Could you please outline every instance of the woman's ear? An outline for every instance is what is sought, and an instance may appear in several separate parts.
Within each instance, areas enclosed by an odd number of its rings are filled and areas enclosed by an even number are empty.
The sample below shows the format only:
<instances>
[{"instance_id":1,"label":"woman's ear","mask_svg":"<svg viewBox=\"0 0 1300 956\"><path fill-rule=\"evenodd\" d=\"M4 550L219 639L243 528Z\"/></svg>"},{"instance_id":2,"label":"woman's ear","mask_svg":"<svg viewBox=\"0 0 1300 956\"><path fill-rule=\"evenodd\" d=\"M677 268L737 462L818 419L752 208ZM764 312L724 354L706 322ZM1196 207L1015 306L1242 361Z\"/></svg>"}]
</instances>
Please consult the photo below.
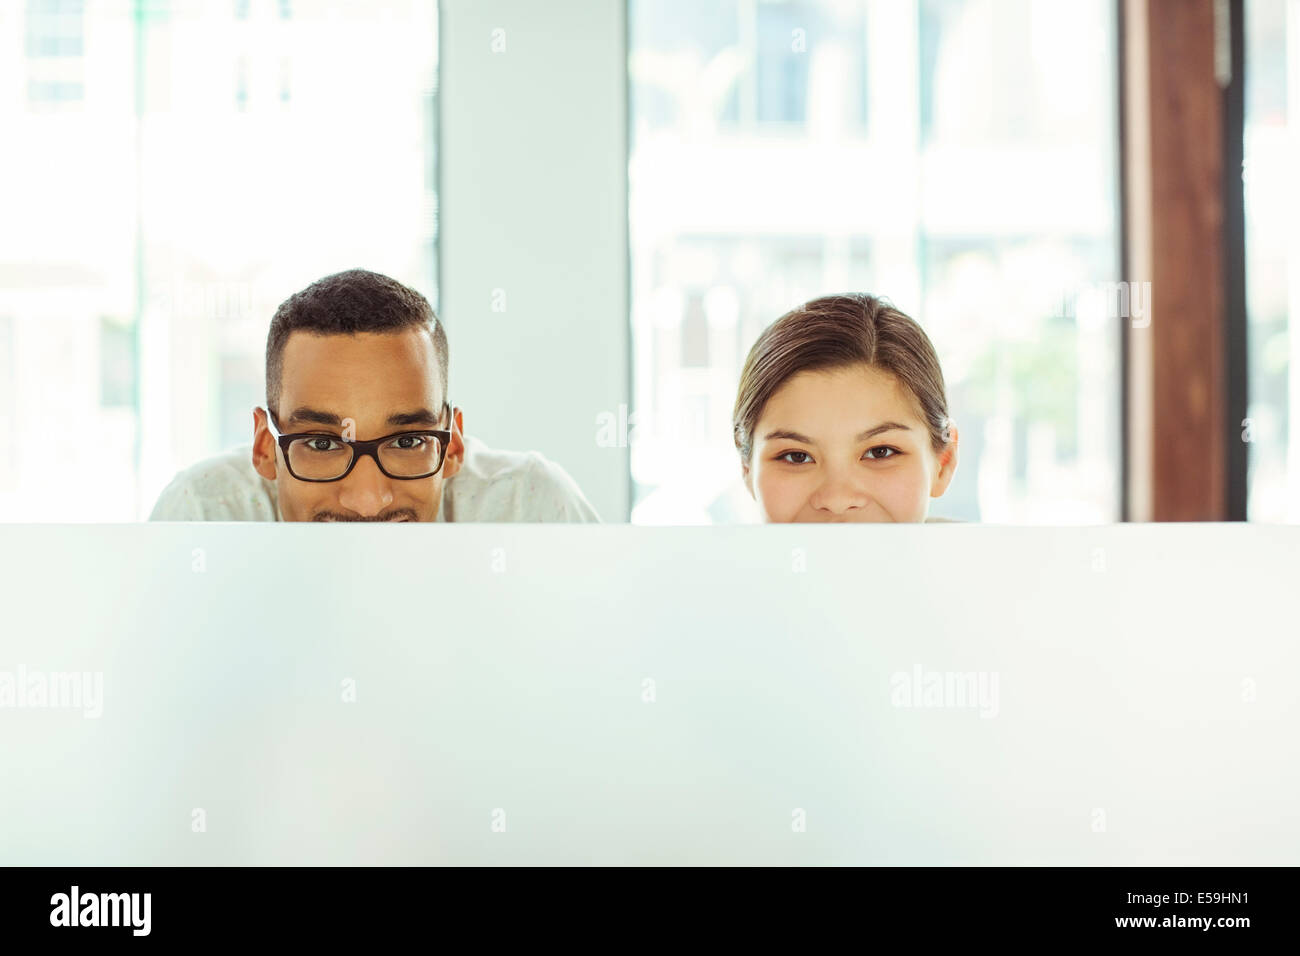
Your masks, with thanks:
<instances>
[{"instance_id":1,"label":"woman's ear","mask_svg":"<svg viewBox=\"0 0 1300 956\"><path fill-rule=\"evenodd\" d=\"M752 472L749 464L742 462L742 478L746 488L752 498L755 498L752 483Z\"/></svg>"},{"instance_id":2,"label":"woman's ear","mask_svg":"<svg viewBox=\"0 0 1300 956\"><path fill-rule=\"evenodd\" d=\"M958 431L955 424L949 423L947 431L948 441L944 448L937 456L938 468L931 483L930 498L940 498L945 492L951 481L956 469L958 461Z\"/></svg>"}]
</instances>

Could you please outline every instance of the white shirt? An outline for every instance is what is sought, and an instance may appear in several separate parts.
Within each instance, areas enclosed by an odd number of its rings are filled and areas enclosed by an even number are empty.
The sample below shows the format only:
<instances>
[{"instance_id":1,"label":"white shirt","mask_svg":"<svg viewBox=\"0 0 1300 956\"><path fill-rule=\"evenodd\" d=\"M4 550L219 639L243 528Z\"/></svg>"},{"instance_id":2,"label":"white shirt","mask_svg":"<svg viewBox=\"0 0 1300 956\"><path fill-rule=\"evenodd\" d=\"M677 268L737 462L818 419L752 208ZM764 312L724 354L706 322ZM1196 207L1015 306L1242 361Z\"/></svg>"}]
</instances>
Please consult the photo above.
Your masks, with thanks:
<instances>
[{"instance_id":1,"label":"white shirt","mask_svg":"<svg viewBox=\"0 0 1300 956\"><path fill-rule=\"evenodd\" d=\"M572 478L558 465L536 452L493 451L473 436L465 436L466 453L459 471L444 482L437 522L600 522L599 517ZM252 464L252 446L247 444L201 462L179 473L161 494L150 516L151 521L280 521L275 481L261 477Z\"/></svg>"}]
</instances>

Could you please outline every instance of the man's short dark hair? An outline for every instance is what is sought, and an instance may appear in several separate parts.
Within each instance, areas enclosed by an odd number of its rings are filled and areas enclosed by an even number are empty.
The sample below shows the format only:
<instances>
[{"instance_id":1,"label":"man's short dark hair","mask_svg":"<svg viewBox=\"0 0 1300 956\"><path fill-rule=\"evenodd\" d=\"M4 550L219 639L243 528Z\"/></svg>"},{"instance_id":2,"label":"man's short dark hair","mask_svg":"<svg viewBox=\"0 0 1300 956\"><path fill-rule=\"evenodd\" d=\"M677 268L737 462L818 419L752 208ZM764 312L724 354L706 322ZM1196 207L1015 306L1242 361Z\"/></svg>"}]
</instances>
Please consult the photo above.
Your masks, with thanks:
<instances>
[{"instance_id":1,"label":"man's short dark hair","mask_svg":"<svg viewBox=\"0 0 1300 956\"><path fill-rule=\"evenodd\" d=\"M432 338L445 400L448 383L448 345L444 329L427 299L418 292L387 276L366 270L353 269L324 277L286 299L273 316L267 338L266 361L267 408L275 411L280 397L284 350L291 333L298 331L319 335L370 333L395 333L410 328L425 328Z\"/></svg>"}]
</instances>

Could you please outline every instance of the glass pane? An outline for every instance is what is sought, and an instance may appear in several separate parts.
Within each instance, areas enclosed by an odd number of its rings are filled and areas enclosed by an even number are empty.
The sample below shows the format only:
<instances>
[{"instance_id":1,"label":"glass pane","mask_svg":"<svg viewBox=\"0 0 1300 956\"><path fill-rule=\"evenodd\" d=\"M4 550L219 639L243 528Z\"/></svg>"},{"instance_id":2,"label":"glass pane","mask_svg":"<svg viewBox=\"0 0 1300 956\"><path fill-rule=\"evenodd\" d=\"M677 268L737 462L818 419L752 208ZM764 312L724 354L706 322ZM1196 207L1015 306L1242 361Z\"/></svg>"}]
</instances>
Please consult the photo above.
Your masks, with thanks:
<instances>
[{"instance_id":1,"label":"glass pane","mask_svg":"<svg viewBox=\"0 0 1300 956\"><path fill-rule=\"evenodd\" d=\"M0 21L0 44L16 53L0 103L6 139L24 147L0 151L0 203L7 225L0 235L0 436L10 436L10 457L0 468L0 520L133 520L144 516L177 469L251 438L252 407L263 402L263 357L268 320L282 299L329 272L361 265L390 274L437 301L436 254L437 0L385 0L360 4L312 0L193 3L176 0L27 0ZM50 442L49 434L71 427L77 440Z\"/></svg>"},{"instance_id":2,"label":"glass pane","mask_svg":"<svg viewBox=\"0 0 1300 956\"><path fill-rule=\"evenodd\" d=\"M924 325L939 351L962 444L955 483L930 513L965 520L1068 523L1118 520L1120 510L1118 229L1115 5L1106 0L1069 4L1040 0L803 0L796 2L630 0L632 329L634 346L633 521L641 523L698 523L756 519L731 439L730 416L741 364L762 327L806 299L829 292L866 291L885 296Z\"/></svg>"},{"instance_id":3,"label":"glass pane","mask_svg":"<svg viewBox=\"0 0 1300 956\"><path fill-rule=\"evenodd\" d=\"M1295 0L1248 0L1246 7L1246 37L1244 177L1245 203L1249 405L1242 436L1249 441L1248 517L1253 521L1300 522L1300 343L1292 333L1290 317L1300 311L1300 235L1294 227L1300 215L1300 195L1294 174L1300 167L1300 115L1300 3Z\"/></svg>"}]
</instances>

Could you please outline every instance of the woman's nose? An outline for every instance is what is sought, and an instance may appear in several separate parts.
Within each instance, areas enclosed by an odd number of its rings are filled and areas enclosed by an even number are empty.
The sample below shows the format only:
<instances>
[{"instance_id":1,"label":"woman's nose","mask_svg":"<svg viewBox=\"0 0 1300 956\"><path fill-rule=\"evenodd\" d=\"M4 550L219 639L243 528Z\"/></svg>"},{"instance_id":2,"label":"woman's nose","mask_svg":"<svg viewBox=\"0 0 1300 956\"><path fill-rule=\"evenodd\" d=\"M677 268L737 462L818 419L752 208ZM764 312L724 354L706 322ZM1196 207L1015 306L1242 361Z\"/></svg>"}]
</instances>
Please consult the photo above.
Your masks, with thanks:
<instances>
[{"instance_id":1,"label":"woman's nose","mask_svg":"<svg viewBox=\"0 0 1300 956\"><path fill-rule=\"evenodd\" d=\"M828 474L810 499L810 503L814 508L836 514L842 514L863 507L870 497L860 480L842 473Z\"/></svg>"}]
</instances>

